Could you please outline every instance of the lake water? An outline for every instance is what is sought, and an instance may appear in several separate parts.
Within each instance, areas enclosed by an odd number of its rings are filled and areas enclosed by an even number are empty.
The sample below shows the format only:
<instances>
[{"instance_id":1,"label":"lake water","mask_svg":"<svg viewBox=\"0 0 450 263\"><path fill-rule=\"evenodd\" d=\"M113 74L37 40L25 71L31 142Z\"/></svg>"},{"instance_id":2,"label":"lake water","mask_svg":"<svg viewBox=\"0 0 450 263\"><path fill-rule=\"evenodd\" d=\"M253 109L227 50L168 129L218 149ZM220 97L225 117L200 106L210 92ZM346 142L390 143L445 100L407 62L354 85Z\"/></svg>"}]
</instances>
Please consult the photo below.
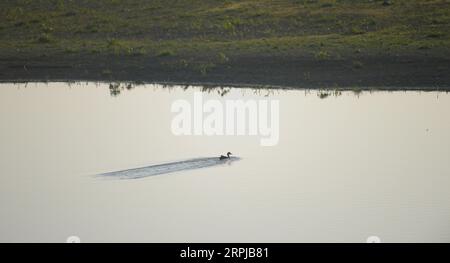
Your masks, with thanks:
<instances>
[{"instance_id":1,"label":"lake water","mask_svg":"<svg viewBox=\"0 0 450 263\"><path fill-rule=\"evenodd\" d=\"M346 92L328 96L316 91L295 90L270 91L234 88L212 90L204 93L204 99L279 100L279 142L274 146L261 146L259 136L175 136L170 129L173 116L171 105L177 99L191 100L201 88L165 87L154 85L121 88L102 83L48 83L0 84L0 242L65 242L69 236L77 236L84 242L363 242L370 236L378 236L382 242L450 242L450 94L440 92ZM170 168L171 173L156 173L134 178L118 178L97 176L106 173L200 158L212 158L230 151L240 159L235 161L209 165L196 164L188 169Z\"/></svg>"}]
</instances>

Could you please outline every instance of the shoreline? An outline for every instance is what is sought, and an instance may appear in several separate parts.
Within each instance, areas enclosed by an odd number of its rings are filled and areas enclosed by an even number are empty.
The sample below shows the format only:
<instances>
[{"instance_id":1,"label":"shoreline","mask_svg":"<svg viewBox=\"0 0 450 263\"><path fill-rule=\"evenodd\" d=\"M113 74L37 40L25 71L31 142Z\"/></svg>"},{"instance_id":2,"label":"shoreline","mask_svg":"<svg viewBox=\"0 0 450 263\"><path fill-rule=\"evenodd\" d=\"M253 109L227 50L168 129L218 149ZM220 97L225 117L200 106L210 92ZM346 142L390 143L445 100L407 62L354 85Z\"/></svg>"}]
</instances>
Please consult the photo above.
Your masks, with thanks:
<instances>
[{"instance_id":1,"label":"shoreline","mask_svg":"<svg viewBox=\"0 0 450 263\"><path fill-rule=\"evenodd\" d=\"M48 80L40 79L32 79L28 80L0 80L0 84L18 84L41 83L86 83L107 84L111 84L115 83L120 84L131 84L135 87L150 85L160 85L164 87L185 87L192 88L207 87L212 89L221 88L257 89L276 90L286 91L295 90L306 90L325 91L360 92L365 91L372 92L381 92L385 91L389 92L402 91L433 92L443 92L447 93L450 92L450 87L388 87L384 86L375 87L377 86L355 87L329 87L317 88L282 86L235 83L215 83L207 82L209 83L197 82L193 83L181 82L136 82L128 80L116 80L112 81L106 80L102 80L70 79L71 80L63 79Z\"/></svg>"},{"instance_id":2,"label":"shoreline","mask_svg":"<svg viewBox=\"0 0 450 263\"><path fill-rule=\"evenodd\" d=\"M77 81L141 83L155 83L169 85L218 86L288 89L389 90L429 90L450 91L450 59L445 57L415 55L392 56L384 55L321 60L305 56L247 56L235 57L224 63L216 65L206 71L199 71L194 67L173 67L171 62L179 60L178 58L138 57L116 56L93 56L79 55L69 57L65 56L28 59L22 58L0 59L0 82L72 82ZM357 67L354 62L358 61Z\"/></svg>"}]
</instances>

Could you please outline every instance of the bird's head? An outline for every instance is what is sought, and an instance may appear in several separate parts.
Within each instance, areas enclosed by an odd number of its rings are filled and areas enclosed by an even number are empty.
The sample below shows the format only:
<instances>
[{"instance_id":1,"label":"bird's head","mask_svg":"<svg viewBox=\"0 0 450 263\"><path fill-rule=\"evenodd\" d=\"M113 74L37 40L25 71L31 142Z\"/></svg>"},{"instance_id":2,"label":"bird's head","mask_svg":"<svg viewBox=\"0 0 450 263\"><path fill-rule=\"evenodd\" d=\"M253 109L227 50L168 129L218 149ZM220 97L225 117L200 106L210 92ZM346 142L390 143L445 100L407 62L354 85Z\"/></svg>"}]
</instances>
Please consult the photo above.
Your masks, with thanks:
<instances>
[{"instance_id":1,"label":"bird's head","mask_svg":"<svg viewBox=\"0 0 450 263\"><path fill-rule=\"evenodd\" d=\"M227 153L228 156L233 154L230 152Z\"/></svg>"}]
</instances>

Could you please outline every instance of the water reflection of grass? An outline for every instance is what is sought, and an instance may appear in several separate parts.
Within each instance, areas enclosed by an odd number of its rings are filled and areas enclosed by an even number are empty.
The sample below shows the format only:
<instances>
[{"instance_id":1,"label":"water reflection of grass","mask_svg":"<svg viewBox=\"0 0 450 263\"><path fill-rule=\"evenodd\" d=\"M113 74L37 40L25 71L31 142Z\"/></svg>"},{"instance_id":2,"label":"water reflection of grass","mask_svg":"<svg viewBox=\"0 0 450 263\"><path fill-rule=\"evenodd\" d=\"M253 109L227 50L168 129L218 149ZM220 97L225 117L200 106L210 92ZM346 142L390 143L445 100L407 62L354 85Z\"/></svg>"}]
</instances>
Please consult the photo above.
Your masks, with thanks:
<instances>
[{"instance_id":1,"label":"water reflection of grass","mask_svg":"<svg viewBox=\"0 0 450 263\"><path fill-rule=\"evenodd\" d=\"M209 84L192 84L172 83L168 82L164 83L150 83L139 81L115 82L90 82L69 81L65 82L68 88L73 88L87 85L102 86L109 89L111 97L120 95L124 92L138 88L142 88L154 90L165 90L169 92L180 90L183 91L197 91L212 94L216 94L225 97L234 89L239 89L243 96L250 94L263 97L269 97L279 95L291 91L302 92L307 96L316 96L321 99L333 97L339 97L345 94L359 96L364 93L389 92L412 92L423 93L434 92L438 94L444 93L448 94L450 91L446 89L427 90L415 89L408 89L384 87L340 87L329 88L325 87L320 89L303 88L260 85L250 85L236 86ZM45 83L47 84L52 82L36 82L19 81L11 83L19 89L25 88L32 84Z\"/></svg>"},{"instance_id":2,"label":"water reflection of grass","mask_svg":"<svg viewBox=\"0 0 450 263\"><path fill-rule=\"evenodd\" d=\"M216 94L222 97L226 96L234 87L215 85L191 85L169 84L165 84L159 84L159 87L167 90L180 89L184 91L188 91L192 89L197 89L202 92L210 94ZM349 92L358 97L364 92L364 88L360 87L343 87L341 88L329 88L316 90L304 89L306 94L315 93L319 99L326 99L330 97L338 97L342 96L343 92ZM250 89L252 94L259 96L269 97L280 93L280 92L292 90L300 90L298 89L285 88L265 86L254 86L250 87L240 87L238 88ZM137 82L114 82L109 84L110 95L114 97L120 95L122 91L131 90L137 87L145 86L145 83ZM365 89L372 91L374 88L366 87Z\"/></svg>"}]
</instances>

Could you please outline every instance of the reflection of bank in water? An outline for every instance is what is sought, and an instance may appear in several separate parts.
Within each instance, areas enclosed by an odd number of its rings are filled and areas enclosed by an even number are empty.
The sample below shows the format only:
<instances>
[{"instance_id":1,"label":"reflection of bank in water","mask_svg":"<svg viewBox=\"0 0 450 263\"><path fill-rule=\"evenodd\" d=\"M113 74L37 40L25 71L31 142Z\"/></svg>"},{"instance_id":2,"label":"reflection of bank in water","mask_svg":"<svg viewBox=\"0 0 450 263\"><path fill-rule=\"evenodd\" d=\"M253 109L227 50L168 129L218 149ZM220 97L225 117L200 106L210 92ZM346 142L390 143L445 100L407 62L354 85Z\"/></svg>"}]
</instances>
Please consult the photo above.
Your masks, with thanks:
<instances>
[{"instance_id":1,"label":"reflection of bank in water","mask_svg":"<svg viewBox=\"0 0 450 263\"><path fill-rule=\"evenodd\" d=\"M181 161L162 164L154 165L138 168L131 169L112 172L96 175L102 177L106 177L120 179L137 179L152 176L170 173L187 170L197 169L215 166L219 165L230 164L235 161L240 160L240 157L231 157L228 159L221 160L217 157L209 157L205 158L198 158Z\"/></svg>"}]
</instances>

